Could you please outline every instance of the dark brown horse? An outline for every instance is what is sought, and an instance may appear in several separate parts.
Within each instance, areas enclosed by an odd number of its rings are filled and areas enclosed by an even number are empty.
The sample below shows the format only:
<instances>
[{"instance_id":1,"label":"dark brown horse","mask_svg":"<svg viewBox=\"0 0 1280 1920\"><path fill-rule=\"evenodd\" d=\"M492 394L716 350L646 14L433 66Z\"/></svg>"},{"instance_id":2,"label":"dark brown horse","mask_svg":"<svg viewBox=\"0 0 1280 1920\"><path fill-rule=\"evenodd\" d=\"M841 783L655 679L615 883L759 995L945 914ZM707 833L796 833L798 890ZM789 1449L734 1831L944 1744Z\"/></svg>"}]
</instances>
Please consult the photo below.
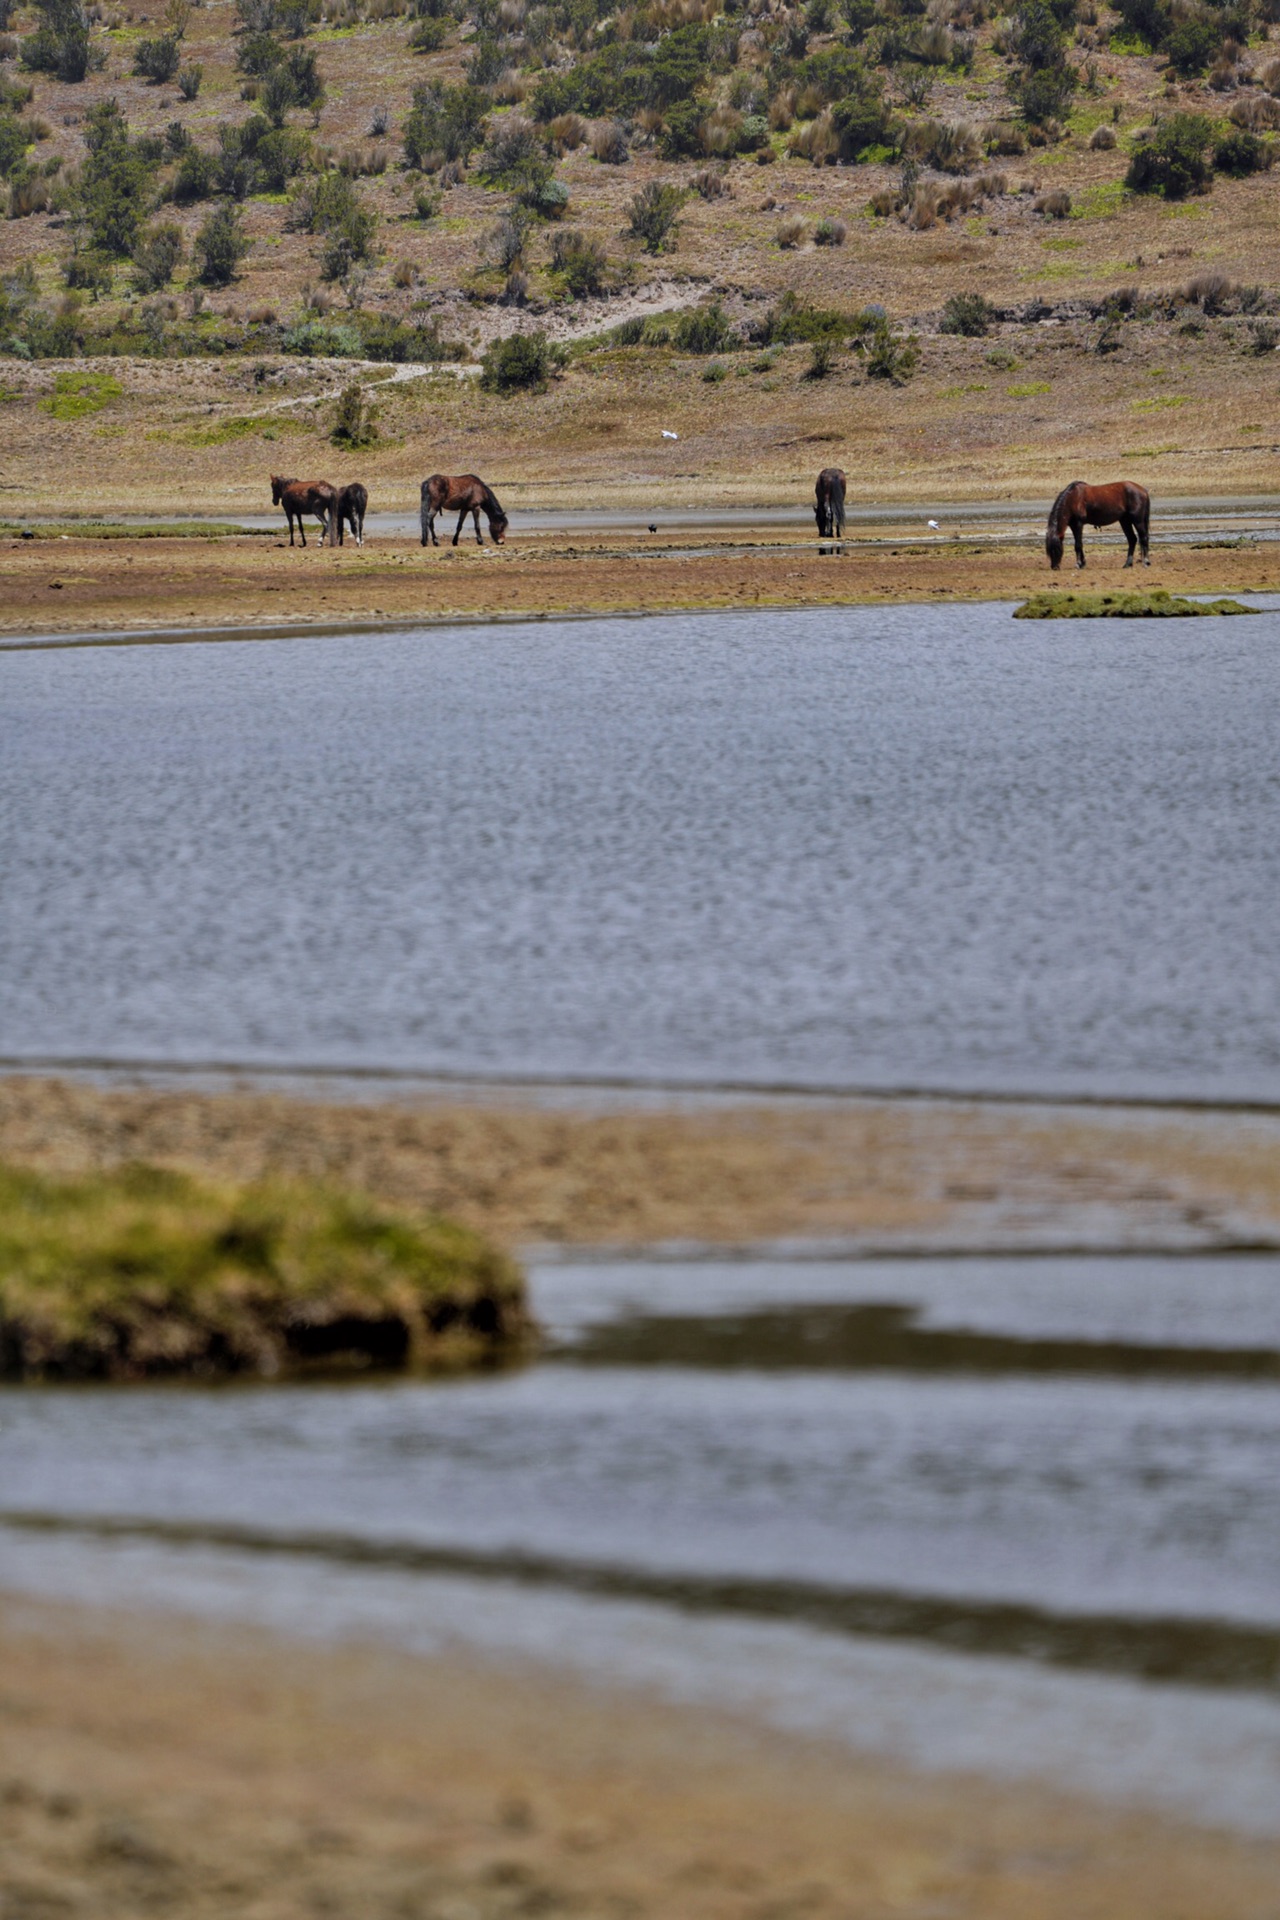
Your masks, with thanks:
<instances>
[{"instance_id":1,"label":"dark brown horse","mask_svg":"<svg viewBox=\"0 0 1280 1920\"><path fill-rule=\"evenodd\" d=\"M296 518L303 548L307 545L303 520L305 514L314 514L322 523L322 545L337 498L336 491L330 483L322 481L305 481L273 475L271 479L273 505L283 505L289 523L290 545L294 546L294 522Z\"/></svg>"},{"instance_id":2,"label":"dark brown horse","mask_svg":"<svg viewBox=\"0 0 1280 1920\"><path fill-rule=\"evenodd\" d=\"M363 546L363 527L368 501L367 490L362 483L354 482L345 485L338 491L334 515L328 531L330 544L344 545L344 525L349 526L357 545Z\"/></svg>"},{"instance_id":3,"label":"dark brown horse","mask_svg":"<svg viewBox=\"0 0 1280 1920\"><path fill-rule=\"evenodd\" d=\"M1120 482L1097 486L1078 481L1063 489L1050 510L1046 535L1046 550L1052 570L1057 571L1063 558L1065 530L1069 528L1074 541L1078 569L1085 566L1082 534L1084 526L1099 527L1119 523L1128 541L1128 553L1124 566L1132 567L1136 545L1140 544L1143 564L1149 565L1149 533L1150 497L1146 490L1134 483Z\"/></svg>"},{"instance_id":4,"label":"dark brown horse","mask_svg":"<svg viewBox=\"0 0 1280 1920\"><path fill-rule=\"evenodd\" d=\"M488 518L491 538L494 544L503 544L509 522L507 516L490 487L475 475L450 477L435 473L421 484L421 545L438 545L434 527L435 516L440 512L461 509L458 524L451 543L456 547L468 513L473 516L477 543L483 545L480 527L480 514L483 509Z\"/></svg>"},{"instance_id":5,"label":"dark brown horse","mask_svg":"<svg viewBox=\"0 0 1280 1920\"><path fill-rule=\"evenodd\" d=\"M842 538L845 522L846 473L842 469L831 467L822 470L817 477L815 496L815 516L820 539Z\"/></svg>"}]
</instances>

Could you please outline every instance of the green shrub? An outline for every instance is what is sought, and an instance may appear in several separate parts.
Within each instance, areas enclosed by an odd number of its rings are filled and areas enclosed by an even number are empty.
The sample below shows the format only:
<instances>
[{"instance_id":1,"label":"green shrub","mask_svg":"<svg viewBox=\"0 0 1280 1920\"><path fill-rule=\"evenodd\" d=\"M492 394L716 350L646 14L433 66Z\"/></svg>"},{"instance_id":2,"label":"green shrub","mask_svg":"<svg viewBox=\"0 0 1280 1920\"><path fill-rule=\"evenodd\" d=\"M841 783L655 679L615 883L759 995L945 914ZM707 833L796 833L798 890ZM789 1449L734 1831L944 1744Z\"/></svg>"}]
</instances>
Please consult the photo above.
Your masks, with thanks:
<instances>
[{"instance_id":1,"label":"green shrub","mask_svg":"<svg viewBox=\"0 0 1280 1920\"><path fill-rule=\"evenodd\" d=\"M193 145L183 151L170 191L173 199L177 204L187 204L210 197L215 188L216 164L213 154Z\"/></svg>"},{"instance_id":2,"label":"green shrub","mask_svg":"<svg viewBox=\"0 0 1280 1920\"><path fill-rule=\"evenodd\" d=\"M728 376L728 371L722 362L712 362L704 371L702 378L705 383L714 384L724 383Z\"/></svg>"},{"instance_id":3,"label":"green shrub","mask_svg":"<svg viewBox=\"0 0 1280 1920\"><path fill-rule=\"evenodd\" d=\"M697 354L717 353L739 345L738 337L733 327L726 317L718 300L706 306L694 308L679 316L672 329L672 344L681 351Z\"/></svg>"},{"instance_id":4,"label":"green shrub","mask_svg":"<svg viewBox=\"0 0 1280 1920\"><path fill-rule=\"evenodd\" d=\"M943 333L973 337L985 335L996 317L996 311L981 294L961 292L950 296L944 306L940 329Z\"/></svg>"},{"instance_id":5,"label":"green shrub","mask_svg":"<svg viewBox=\"0 0 1280 1920\"><path fill-rule=\"evenodd\" d=\"M208 285L221 287L230 283L236 276L240 261L249 250L251 243L244 234L238 209L231 204L222 204L204 222L196 238L193 250L200 280Z\"/></svg>"},{"instance_id":6,"label":"green shrub","mask_svg":"<svg viewBox=\"0 0 1280 1920\"><path fill-rule=\"evenodd\" d=\"M921 356L915 336L904 337L895 333L887 316L880 315L875 318L866 350L866 370L868 377L888 379L895 385L902 385L913 375Z\"/></svg>"},{"instance_id":7,"label":"green shrub","mask_svg":"<svg viewBox=\"0 0 1280 1920\"><path fill-rule=\"evenodd\" d=\"M1272 163L1272 150L1269 144L1247 130L1229 132L1218 144L1214 151L1213 163L1216 170L1230 176L1241 177L1269 168Z\"/></svg>"},{"instance_id":8,"label":"green shrub","mask_svg":"<svg viewBox=\"0 0 1280 1920\"><path fill-rule=\"evenodd\" d=\"M140 40L134 48L133 74L145 79L153 85L162 85L172 80L178 69L180 55L178 40L168 35Z\"/></svg>"},{"instance_id":9,"label":"green shrub","mask_svg":"<svg viewBox=\"0 0 1280 1920\"><path fill-rule=\"evenodd\" d=\"M514 335L493 341L482 355L481 386L488 391L502 393L517 391L545 392L551 372L563 362L563 353L554 347L541 332Z\"/></svg>"},{"instance_id":10,"label":"green shrub","mask_svg":"<svg viewBox=\"0 0 1280 1920\"><path fill-rule=\"evenodd\" d=\"M155 164L148 147L129 138L127 123L113 98L97 104L85 118L85 138L89 150L83 166L75 198L75 210L89 231L93 248L117 256L131 254L145 211Z\"/></svg>"},{"instance_id":11,"label":"green shrub","mask_svg":"<svg viewBox=\"0 0 1280 1920\"><path fill-rule=\"evenodd\" d=\"M144 293L154 293L168 284L183 255L182 231L173 223L154 226L141 235L134 249L134 283L137 290Z\"/></svg>"},{"instance_id":12,"label":"green shrub","mask_svg":"<svg viewBox=\"0 0 1280 1920\"><path fill-rule=\"evenodd\" d=\"M180 96L187 102L195 101L199 93L204 69L200 63L193 63L179 70L177 77L177 85Z\"/></svg>"},{"instance_id":13,"label":"green shrub","mask_svg":"<svg viewBox=\"0 0 1280 1920\"><path fill-rule=\"evenodd\" d=\"M412 51L428 54L438 51L443 47L448 36L450 22L442 18L427 18L420 21L411 33L408 44Z\"/></svg>"},{"instance_id":14,"label":"green shrub","mask_svg":"<svg viewBox=\"0 0 1280 1920\"><path fill-rule=\"evenodd\" d=\"M1182 78L1192 78L1204 73L1218 52L1223 40L1222 20L1191 17L1179 22L1164 40L1163 48L1174 71Z\"/></svg>"},{"instance_id":15,"label":"green shrub","mask_svg":"<svg viewBox=\"0 0 1280 1920\"><path fill-rule=\"evenodd\" d=\"M442 202L440 193L421 190L415 196L415 217L425 223L435 218L440 210Z\"/></svg>"},{"instance_id":16,"label":"green shrub","mask_svg":"<svg viewBox=\"0 0 1280 1920\"><path fill-rule=\"evenodd\" d=\"M443 86L428 84L414 89L412 109L405 119L402 130L406 160L410 166L429 170L447 162L460 161L464 166L483 140L482 126L490 105L486 92L471 85Z\"/></svg>"},{"instance_id":17,"label":"green shrub","mask_svg":"<svg viewBox=\"0 0 1280 1920\"><path fill-rule=\"evenodd\" d=\"M570 229L557 234L553 243L551 261L552 269L562 276L567 291L576 298L597 295L604 291L608 280L608 262L604 246L576 230Z\"/></svg>"},{"instance_id":18,"label":"green shrub","mask_svg":"<svg viewBox=\"0 0 1280 1920\"><path fill-rule=\"evenodd\" d=\"M810 361L802 375L805 380L815 381L826 378L835 370L837 358L837 343L829 338L824 338L813 342Z\"/></svg>"},{"instance_id":19,"label":"green shrub","mask_svg":"<svg viewBox=\"0 0 1280 1920\"><path fill-rule=\"evenodd\" d=\"M28 126L9 111L0 111L0 177L6 178L21 161L31 143L31 135Z\"/></svg>"},{"instance_id":20,"label":"green shrub","mask_svg":"<svg viewBox=\"0 0 1280 1920\"><path fill-rule=\"evenodd\" d=\"M359 382L353 381L344 388L338 399L331 436L333 443L351 450L366 448L376 443L379 437L376 411Z\"/></svg>"},{"instance_id":21,"label":"green shrub","mask_svg":"<svg viewBox=\"0 0 1280 1920\"><path fill-rule=\"evenodd\" d=\"M1172 200L1208 189L1212 181L1212 166L1209 152L1214 140L1214 123L1207 115L1191 112L1179 112L1171 115L1156 127L1153 134L1134 149L1125 184L1134 192L1161 193Z\"/></svg>"},{"instance_id":22,"label":"green shrub","mask_svg":"<svg viewBox=\"0 0 1280 1920\"><path fill-rule=\"evenodd\" d=\"M101 297L111 293L114 280L114 265L108 256L92 249L78 249L67 258L62 267L63 279L68 288L89 292L95 302Z\"/></svg>"},{"instance_id":23,"label":"green shrub","mask_svg":"<svg viewBox=\"0 0 1280 1920\"><path fill-rule=\"evenodd\" d=\"M678 217L687 197L685 191L674 183L651 181L632 198L629 208L629 233L643 242L646 251L654 254L674 250L677 243Z\"/></svg>"},{"instance_id":24,"label":"green shrub","mask_svg":"<svg viewBox=\"0 0 1280 1920\"><path fill-rule=\"evenodd\" d=\"M35 0L39 23L36 30L22 38L20 55L22 63L29 70L47 73L65 82L81 83L92 69L102 66L104 58L92 45L89 16L78 0Z\"/></svg>"}]
</instances>

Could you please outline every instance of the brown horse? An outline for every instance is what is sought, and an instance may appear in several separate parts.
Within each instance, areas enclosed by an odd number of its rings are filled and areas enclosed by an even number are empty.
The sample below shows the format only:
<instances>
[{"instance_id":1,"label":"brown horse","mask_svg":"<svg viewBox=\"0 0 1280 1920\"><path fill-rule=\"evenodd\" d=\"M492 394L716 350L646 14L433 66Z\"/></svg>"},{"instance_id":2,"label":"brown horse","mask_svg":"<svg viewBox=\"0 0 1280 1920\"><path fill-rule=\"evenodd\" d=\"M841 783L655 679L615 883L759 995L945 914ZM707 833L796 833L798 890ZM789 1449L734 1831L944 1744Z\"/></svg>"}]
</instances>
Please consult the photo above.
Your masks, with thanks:
<instances>
[{"instance_id":1,"label":"brown horse","mask_svg":"<svg viewBox=\"0 0 1280 1920\"><path fill-rule=\"evenodd\" d=\"M820 539L839 538L844 533L846 478L844 470L829 466L818 474L815 492L815 516Z\"/></svg>"},{"instance_id":2,"label":"brown horse","mask_svg":"<svg viewBox=\"0 0 1280 1920\"><path fill-rule=\"evenodd\" d=\"M303 520L305 514L314 514L322 523L321 545L328 530L328 523L336 504L336 491L330 483L322 481L305 481L273 475L271 479L273 505L283 505L289 524L290 546L294 546L294 522L296 518L303 548L307 545Z\"/></svg>"},{"instance_id":3,"label":"brown horse","mask_svg":"<svg viewBox=\"0 0 1280 1920\"><path fill-rule=\"evenodd\" d=\"M1073 538L1078 569L1085 566L1082 534L1084 526L1101 527L1119 522L1128 542L1128 553L1124 567L1132 567L1136 545L1140 544L1143 565L1149 565L1149 533L1150 497L1146 490L1134 483L1120 482L1097 486L1078 481L1063 489L1050 510L1046 535L1046 550L1052 570L1058 571L1064 552L1064 531L1069 528Z\"/></svg>"},{"instance_id":4,"label":"brown horse","mask_svg":"<svg viewBox=\"0 0 1280 1920\"><path fill-rule=\"evenodd\" d=\"M367 490L362 483L354 482L345 485L338 491L335 510L328 532L330 544L344 545L344 524L349 526L357 545L363 546L363 527L368 501Z\"/></svg>"},{"instance_id":5,"label":"brown horse","mask_svg":"<svg viewBox=\"0 0 1280 1920\"><path fill-rule=\"evenodd\" d=\"M461 514L451 544L456 547L468 513L473 516L477 543L483 545L480 527L480 511L484 511L488 517L491 540L497 545L504 542L509 520L492 489L475 475L450 477L435 473L421 484L421 545L438 545L433 522L438 513L458 508Z\"/></svg>"}]
</instances>

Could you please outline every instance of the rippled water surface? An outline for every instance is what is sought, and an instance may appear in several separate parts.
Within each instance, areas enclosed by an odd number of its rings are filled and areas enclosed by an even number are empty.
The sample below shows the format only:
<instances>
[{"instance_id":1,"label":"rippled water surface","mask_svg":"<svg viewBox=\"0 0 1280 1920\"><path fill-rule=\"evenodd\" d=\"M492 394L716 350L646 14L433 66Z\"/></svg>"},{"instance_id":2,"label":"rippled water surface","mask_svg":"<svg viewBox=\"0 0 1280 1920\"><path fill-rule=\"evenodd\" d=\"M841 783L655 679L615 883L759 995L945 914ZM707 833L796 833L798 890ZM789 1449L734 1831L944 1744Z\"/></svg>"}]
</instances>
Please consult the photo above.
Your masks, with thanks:
<instances>
[{"instance_id":1,"label":"rippled water surface","mask_svg":"<svg viewBox=\"0 0 1280 1920\"><path fill-rule=\"evenodd\" d=\"M0 1052L11 1057L96 1057L795 1082L1280 1095L1280 614L1236 621L1013 624L1006 609L962 607L595 621L322 639L10 653L0 659Z\"/></svg>"},{"instance_id":2,"label":"rippled water surface","mask_svg":"<svg viewBox=\"0 0 1280 1920\"><path fill-rule=\"evenodd\" d=\"M923 1763L1045 1776L1280 1832L1280 1260L1208 1257L569 1265L536 1269L533 1301L549 1336L545 1358L520 1373L448 1383L326 1384L198 1390L11 1389L0 1394L0 1587L180 1605L315 1633L379 1633L410 1647L464 1646L543 1659L747 1711Z\"/></svg>"}]
</instances>

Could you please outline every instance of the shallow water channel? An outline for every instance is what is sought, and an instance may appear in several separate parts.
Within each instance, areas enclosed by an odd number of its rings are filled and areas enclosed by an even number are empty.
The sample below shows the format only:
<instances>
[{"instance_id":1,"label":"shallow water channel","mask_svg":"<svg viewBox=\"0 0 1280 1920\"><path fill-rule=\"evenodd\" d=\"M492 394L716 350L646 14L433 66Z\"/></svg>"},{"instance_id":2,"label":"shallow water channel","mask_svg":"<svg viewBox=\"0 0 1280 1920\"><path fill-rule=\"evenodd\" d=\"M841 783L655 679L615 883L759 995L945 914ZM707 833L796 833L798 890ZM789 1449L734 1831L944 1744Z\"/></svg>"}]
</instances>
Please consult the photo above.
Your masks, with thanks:
<instances>
[{"instance_id":1,"label":"shallow water channel","mask_svg":"<svg viewBox=\"0 0 1280 1920\"><path fill-rule=\"evenodd\" d=\"M565 1264L534 1269L534 1302L549 1339L541 1361L517 1373L447 1383L325 1384L218 1389L10 1390L0 1395L0 1585L20 1591L176 1605L314 1634L375 1634L404 1646L553 1661L594 1678L637 1683L922 1764L1042 1778L1167 1806L1256 1831L1280 1831L1280 1260L1200 1257Z\"/></svg>"},{"instance_id":2,"label":"shallow water channel","mask_svg":"<svg viewBox=\"0 0 1280 1920\"><path fill-rule=\"evenodd\" d=\"M669 1082L1280 1098L1280 673L1280 611L1240 620L1014 623L1006 606L876 608L452 627L393 634L40 648L0 652L0 1056L10 1062L136 1061L665 1080Z\"/></svg>"}]
</instances>

